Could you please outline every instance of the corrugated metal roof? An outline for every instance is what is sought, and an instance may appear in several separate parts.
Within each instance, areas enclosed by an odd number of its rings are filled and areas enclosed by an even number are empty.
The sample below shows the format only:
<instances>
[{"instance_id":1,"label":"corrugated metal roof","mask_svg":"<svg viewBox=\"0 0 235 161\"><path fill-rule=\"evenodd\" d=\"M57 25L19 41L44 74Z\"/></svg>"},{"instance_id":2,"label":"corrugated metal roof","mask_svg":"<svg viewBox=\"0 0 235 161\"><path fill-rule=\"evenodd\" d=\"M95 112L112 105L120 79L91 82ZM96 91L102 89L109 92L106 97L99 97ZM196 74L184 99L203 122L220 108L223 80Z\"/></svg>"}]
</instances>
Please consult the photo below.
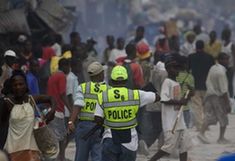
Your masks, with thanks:
<instances>
[{"instance_id":1,"label":"corrugated metal roof","mask_svg":"<svg viewBox=\"0 0 235 161\"><path fill-rule=\"evenodd\" d=\"M75 17L72 13L72 12L64 8L61 4L56 1L58 0L41 0L36 9L35 8L35 12L39 17L43 21L53 30L58 33L59 33L64 36L64 35L68 35L68 34L71 30ZM13 9L15 10L11 10L4 12L0 12L0 33L15 32L22 32L26 33L30 35L31 34L29 26L27 22L25 10L23 9Z\"/></svg>"},{"instance_id":2,"label":"corrugated metal roof","mask_svg":"<svg viewBox=\"0 0 235 161\"><path fill-rule=\"evenodd\" d=\"M35 11L40 18L52 29L57 32L63 35L69 31L73 23L75 17L73 15L70 11L65 9L62 5L57 2L57 0L42 0L38 7Z\"/></svg>"},{"instance_id":3,"label":"corrugated metal roof","mask_svg":"<svg viewBox=\"0 0 235 161\"><path fill-rule=\"evenodd\" d=\"M23 32L29 34L30 34L30 30L26 19L26 15L24 10L22 9L15 9L17 10L12 10L5 12L0 13L0 33L15 32Z\"/></svg>"}]
</instances>

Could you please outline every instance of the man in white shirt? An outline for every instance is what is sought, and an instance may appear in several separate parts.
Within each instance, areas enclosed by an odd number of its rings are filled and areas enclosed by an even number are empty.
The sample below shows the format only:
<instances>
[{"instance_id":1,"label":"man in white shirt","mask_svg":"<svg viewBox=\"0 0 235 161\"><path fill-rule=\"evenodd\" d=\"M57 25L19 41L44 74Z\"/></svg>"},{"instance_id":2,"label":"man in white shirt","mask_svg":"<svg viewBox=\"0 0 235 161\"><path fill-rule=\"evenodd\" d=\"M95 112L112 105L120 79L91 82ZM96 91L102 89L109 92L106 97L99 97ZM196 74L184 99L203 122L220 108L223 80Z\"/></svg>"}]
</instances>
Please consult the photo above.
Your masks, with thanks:
<instances>
[{"instance_id":1,"label":"man in white shirt","mask_svg":"<svg viewBox=\"0 0 235 161\"><path fill-rule=\"evenodd\" d=\"M120 59L124 59L127 55L124 46L125 48L125 40L123 38L119 37L117 40L117 44L116 48L115 48L111 50L109 60L108 59L109 64L113 65L117 63Z\"/></svg>"},{"instance_id":2,"label":"man in white shirt","mask_svg":"<svg viewBox=\"0 0 235 161\"><path fill-rule=\"evenodd\" d=\"M204 102L204 106L205 114L203 125L199 135L198 134L199 140L200 138L203 143L209 143L208 139L204 136L205 132L209 125L211 125L216 124L218 121L220 125L220 134L217 142L221 144L229 143L227 142L229 141L225 139L224 136L226 129L227 124L228 126L228 118L227 114L231 111L230 103L229 99L228 82L226 74L226 68L228 67L229 61L229 56L225 53L220 53L218 57L218 63L212 66L209 71L206 82L207 91L206 92L206 97Z\"/></svg>"},{"instance_id":3,"label":"man in white shirt","mask_svg":"<svg viewBox=\"0 0 235 161\"><path fill-rule=\"evenodd\" d=\"M76 59L72 59L71 62L71 71L67 74L66 79L66 93L68 100L69 103L71 107L76 106L82 107L85 105L84 98L81 87L79 85L78 78L75 74L79 65ZM71 134L67 135L66 141L64 146L63 149L63 153L65 153L65 150L68 144L74 137L74 133L69 133ZM68 129L68 125L70 114L70 113L66 106L65 107L65 125Z\"/></svg>"},{"instance_id":4,"label":"man in white shirt","mask_svg":"<svg viewBox=\"0 0 235 161\"><path fill-rule=\"evenodd\" d=\"M123 38L119 37L117 40L116 44L116 48L112 49L110 53L110 55L108 61L108 68L106 73L108 82L110 79L110 74L112 70L112 69L116 64L124 61L124 60L127 56L126 52L124 46L125 48L125 40Z\"/></svg>"},{"instance_id":5,"label":"man in white shirt","mask_svg":"<svg viewBox=\"0 0 235 161\"><path fill-rule=\"evenodd\" d=\"M188 31L185 35L186 42L181 46L180 51L180 55L188 57L188 55L189 55L195 52L195 33L191 31Z\"/></svg>"},{"instance_id":6,"label":"man in white shirt","mask_svg":"<svg viewBox=\"0 0 235 161\"><path fill-rule=\"evenodd\" d=\"M126 69L122 66L115 66L113 69L111 74L112 88L98 95L99 102L96 106L95 117L95 121L100 125L102 125L104 121L105 130L103 135L102 154L102 161L108 161L112 160L121 161L136 161L136 151L138 147L138 137L137 132L135 128L137 125L136 116L139 108L147 104L159 101L160 97L156 93L150 92L146 92L139 90L132 90L125 88L126 82L128 77ZM113 105L111 106L107 107L107 105Z\"/></svg>"},{"instance_id":7,"label":"man in white shirt","mask_svg":"<svg viewBox=\"0 0 235 161\"><path fill-rule=\"evenodd\" d=\"M131 40L127 42L133 44L137 45L139 43L143 42L149 45L147 40L146 40L144 36L145 36L145 30L144 26L137 26L135 36L129 39Z\"/></svg>"},{"instance_id":8,"label":"man in white shirt","mask_svg":"<svg viewBox=\"0 0 235 161\"><path fill-rule=\"evenodd\" d=\"M205 43L204 44L208 43L210 39L208 34L204 32L203 32L202 28L203 29L201 25L198 24L194 26L193 31L195 32L196 36L196 40L195 41L201 40Z\"/></svg>"},{"instance_id":9,"label":"man in white shirt","mask_svg":"<svg viewBox=\"0 0 235 161\"><path fill-rule=\"evenodd\" d=\"M180 108L182 105L186 105L188 101L188 99L181 98L181 89L180 85L177 81L176 83L176 78L179 72L178 66L177 62L173 59L172 59L165 62L165 66L168 74L168 78L165 79L162 85L161 92L161 100L162 106L161 110L162 114L162 124L164 139L164 144L161 148L150 160L151 161L155 161L166 155L172 154L178 148L179 152L180 161L187 161L187 152L189 148L190 144L189 139L186 132L185 133L186 126L184 120L184 116L181 114L179 119L176 125L174 132L173 133L173 128Z\"/></svg>"}]
</instances>

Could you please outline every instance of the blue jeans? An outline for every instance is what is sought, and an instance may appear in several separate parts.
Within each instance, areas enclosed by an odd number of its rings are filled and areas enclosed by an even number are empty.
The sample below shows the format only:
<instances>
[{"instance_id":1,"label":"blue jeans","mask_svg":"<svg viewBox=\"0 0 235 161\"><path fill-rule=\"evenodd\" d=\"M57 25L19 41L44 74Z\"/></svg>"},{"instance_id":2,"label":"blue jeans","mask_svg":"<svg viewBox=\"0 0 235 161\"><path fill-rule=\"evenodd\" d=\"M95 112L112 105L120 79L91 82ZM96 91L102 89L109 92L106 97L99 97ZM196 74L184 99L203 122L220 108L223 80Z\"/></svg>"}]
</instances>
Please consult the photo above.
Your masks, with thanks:
<instances>
[{"instance_id":1,"label":"blue jeans","mask_svg":"<svg viewBox=\"0 0 235 161\"><path fill-rule=\"evenodd\" d=\"M80 121L77 126L75 135L76 149L75 161L88 161L89 155L90 153L91 157L91 161L101 161L101 154L102 150L101 139L100 134L101 130L98 130L91 136L86 140L82 139L82 137L96 125L96 124L90 121Z\"/></svg>"},{"instance_id":2,"label":"blue jeans","mask_svg":"<svg viewBox=\"0 0 235 161\"><path fill-rule=\"evenodd\" d=\"M120 144L114 144L111 138L105 138L102 145L103 145L102 150L102 161L135 161L136 159L136 151L133 151L129 150L122 145Z\"/></svg>"}]
</instances>

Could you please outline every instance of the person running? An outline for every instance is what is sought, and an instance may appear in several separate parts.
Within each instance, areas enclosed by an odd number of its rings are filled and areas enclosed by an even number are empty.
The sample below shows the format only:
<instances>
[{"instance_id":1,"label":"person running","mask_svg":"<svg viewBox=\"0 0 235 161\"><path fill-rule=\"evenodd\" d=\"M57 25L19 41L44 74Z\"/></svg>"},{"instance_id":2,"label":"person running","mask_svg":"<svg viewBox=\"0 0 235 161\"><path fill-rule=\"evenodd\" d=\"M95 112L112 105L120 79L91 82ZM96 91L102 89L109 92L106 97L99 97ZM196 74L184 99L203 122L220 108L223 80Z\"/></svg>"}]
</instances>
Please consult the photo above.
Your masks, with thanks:
<instances>
[{"instance_id":1,"label":"person running","mask_svg":"<svg viewBox=\"0 0 235 161\"><path fill-rule=\"evenodd\" d=\"M172 58L171 58L165 62L165 67L168 73L168 78L165 79L162 85L161 94L161 100L162 106L161 110L162 114L162 123L164 139L164 144L157 153L153 155L149 161L154 161L158 160L162 157L171 154L177 149L178 149L180 154L179 155L180 161L187 161L188 155L187 151L188 151L190 145L189 138L185 130L186 126L184 121L184 117L182 114L180 117L177 125L176 126L175 131L173 134L172 130L180 108L182 105L186 105L189 99L181 98L181 89L180 84L176 81L176 77L177 77L179 72L178 67L178 63Z\"/></svg>"},{"instance_id":2,"label":"person running","mask_svg":"<svg viewBox=\"0 0 235 161\"><path fill-rule=\"evenodd\" d=\"M101 138L100 136L101 130L97 130L93 135L86 140L82 138L87 132L91 130L94 125L95 127L94 119L94 115L95 109L97 102L97 95L108 88L104 80L104 70L102 65L98 62L92 62L88 67L88 72L90 76L91 81L84 83L81 84L82 92L84 96L85 104L86 105L82 107L78 107L74 106L74 109L70 118L69 124L69 128L72 132L74 129L74 123L77 117L79 116L79 120L77 124L77 128L75 133L76 151L75 161L87 161L90 153L92 161L101 161Z\"/></svg>"},{"instance_id":3,"label":"person running","mask_svg":"<svg viewBox=\"0 0 235 161\"><path fill-rule=\"evenodd\" d=\"M139 108L147 104L155 102L161 100L158 94L151 92L145 92L141 90L132 90L125 87L128 76L126 68L119 65L114 67L111 73L111 82L112 88L109 89L98 95L98 103L96 104L95 117L95 122L99 125L104 125L105 129L103 137L102 150L102 161L108 161L112 160L121 161L136 161L136 152L138 144L138 138L136 128L137 124L137 115Z\"/></svg>"}]
</instances>

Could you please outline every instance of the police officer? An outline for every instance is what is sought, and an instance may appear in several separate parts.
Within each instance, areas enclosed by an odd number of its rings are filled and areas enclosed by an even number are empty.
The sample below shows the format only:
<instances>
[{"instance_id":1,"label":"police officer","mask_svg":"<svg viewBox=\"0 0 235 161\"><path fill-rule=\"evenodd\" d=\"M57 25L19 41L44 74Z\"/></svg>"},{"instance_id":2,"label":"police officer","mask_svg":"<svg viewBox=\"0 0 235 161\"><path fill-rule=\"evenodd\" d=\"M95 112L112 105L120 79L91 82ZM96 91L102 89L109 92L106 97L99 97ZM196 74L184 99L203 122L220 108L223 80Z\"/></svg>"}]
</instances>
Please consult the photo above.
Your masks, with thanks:
<instances>
[{"instance_id":1,"label":"police officer","mask_svg":"<svg viewBox=\"0 0 235 161\"><path fill-rule=\"evenodd\" d=\"M75 134L76 148L76 152L75 161L87 161L89 157L89 154L91 154L91 160L94 161L100 161L101 159L101 143L100 130L98 130L91 136L86 140L82 139L83 136L95 125L94 120L94 114L97 102L97 94L102 92L106 90L107 86L105 82L104 81L104 73L103 66L98 62L92 62L88 67L88 71L91 81L89 82L84 83L80 85L84 96L85 106L81 108L74 108L71 118L69 122L69 126L70 130L74 130L74 121L76 120L77 116L79 116L79 120L77 126L77 128Z\"/></svg>"},{"instance_id":2,"label":"police officer","mask_svg":"<svg viewBox=\"0 0 235 161\"><path fill-rule=\"evenodd\" d=\"M119 161L136 161L136 152L138 144L138 139L137 132L135 128L137 125L137 120L136 116L140 107L150 103L161 100L158 94L151 92L147 92L140 90L132 90L125 87L128 76L126 68L122 66L115 66L111 73L111 84L112 88L108 89L102 93L98 95L98 103L96 104L95 117L95 121L99 124L103 124L105 127L103 138L102 149L102 161L108 161L112 160Z\"/></svg>"}]
</instances>

